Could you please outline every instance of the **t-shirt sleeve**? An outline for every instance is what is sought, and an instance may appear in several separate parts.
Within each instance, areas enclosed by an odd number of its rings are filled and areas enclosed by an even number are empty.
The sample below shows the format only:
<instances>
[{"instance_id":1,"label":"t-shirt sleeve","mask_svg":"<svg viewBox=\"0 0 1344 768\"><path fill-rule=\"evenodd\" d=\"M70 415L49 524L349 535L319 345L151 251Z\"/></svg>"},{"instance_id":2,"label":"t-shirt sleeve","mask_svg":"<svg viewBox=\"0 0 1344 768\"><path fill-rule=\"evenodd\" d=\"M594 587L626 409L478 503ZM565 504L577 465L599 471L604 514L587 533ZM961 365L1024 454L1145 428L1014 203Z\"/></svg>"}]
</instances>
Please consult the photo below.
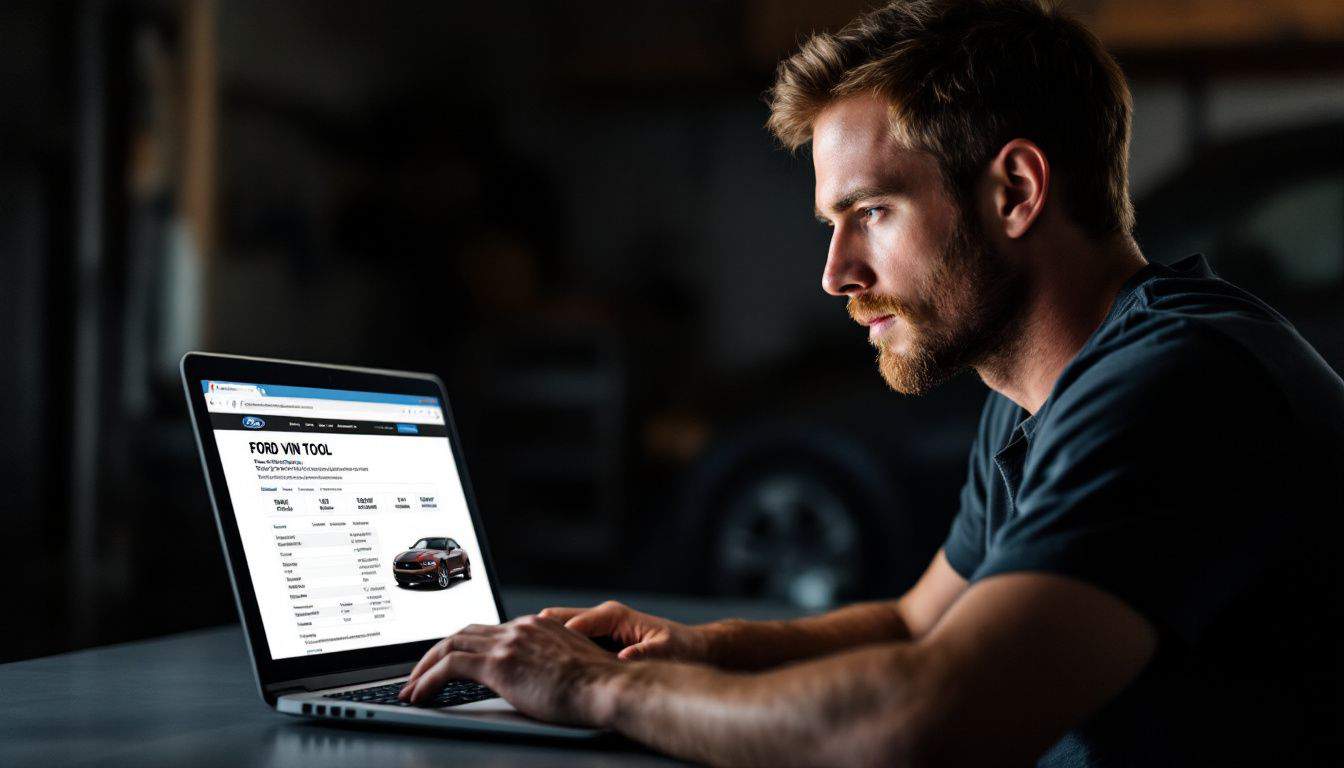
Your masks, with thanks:
<instances>
[{"instance_id":1,"label":"t-shirt sleeve","mask_svg":"<svg viewBox=\"0 0 1344 768\"><path fill-rule=\"evenodd\" d=\"M1257 361L1227 338L1184 324L1159 329L1104 356L1066 384L1036 430L1017 496L1016 515L997 532L985 558L977 566L971 580L1017 571L1047 572L1084 580L1122 599L1163 630L1193 642L1234 597L1280 557L1288 512L1269 490L1287 460L1285 442L1275 438L1290 417L1283 399Z\"/></svg>"},{"instance_id":2,"label":"t-shirt sleeve","mask_svg":"<svg viewBox=\"0 0 1344 768\"><path fill-rule=\"evenodd\" d=\"M943 546L944 554L954 571L968 580L984 560L986 546L987 474L992 457L993 425L999 416L996 395L991 394L981 412L979 427L968 457L967 477L959 495L959 510L954 519L948 536Z\"/></svg>"}]
</instances>

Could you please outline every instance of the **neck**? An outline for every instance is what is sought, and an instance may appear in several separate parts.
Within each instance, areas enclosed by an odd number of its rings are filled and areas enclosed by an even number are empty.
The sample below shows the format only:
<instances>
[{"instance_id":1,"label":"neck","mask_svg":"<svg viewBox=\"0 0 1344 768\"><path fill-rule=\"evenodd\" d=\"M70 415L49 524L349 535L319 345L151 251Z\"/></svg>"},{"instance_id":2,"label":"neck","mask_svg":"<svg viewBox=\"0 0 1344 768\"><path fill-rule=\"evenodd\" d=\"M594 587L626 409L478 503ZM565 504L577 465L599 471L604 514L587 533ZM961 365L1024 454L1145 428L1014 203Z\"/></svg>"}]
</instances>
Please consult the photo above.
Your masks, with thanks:
<instances>
[{"instance_id":1,"label":"neck","mask_svg":"<svg viewBox=\"0 0 1344 768\"><path fill-rule=\"evenodd\" d=\"M1106 245L1080 244L1080 249L1064 248L1054 257L1048 257L1047 268L1029 276L1027 304L1021 318L1018 332L999 353L975 368L985 384L1034 415L1048 397L1064 368L1075 356L1106 316L1125 281L1148 263L1131 237L1120 242Z\"/></svg>"}]
</instances>

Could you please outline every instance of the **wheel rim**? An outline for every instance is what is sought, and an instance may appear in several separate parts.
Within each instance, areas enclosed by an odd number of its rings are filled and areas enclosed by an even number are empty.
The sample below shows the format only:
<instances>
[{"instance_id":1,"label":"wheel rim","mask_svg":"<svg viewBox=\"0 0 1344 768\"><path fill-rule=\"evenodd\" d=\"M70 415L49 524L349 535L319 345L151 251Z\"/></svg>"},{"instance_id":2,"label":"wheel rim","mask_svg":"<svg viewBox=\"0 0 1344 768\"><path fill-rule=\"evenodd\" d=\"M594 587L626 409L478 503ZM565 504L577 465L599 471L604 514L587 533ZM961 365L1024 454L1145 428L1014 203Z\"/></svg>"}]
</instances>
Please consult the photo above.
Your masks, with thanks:
<instances>
[{"instance_id":1,"label":"wheel rim","mask_svg":"<svg viewBox=\"0 0 1344 768\"><path fill-rule=\"evenodd\" d=\"M448 586L449 579L447 575L446 571L440 570L438 580L439 586L444 587Z\"/></svg>"},{"instance_id":2,"label":"wheel rim","mask_svg":"<svg viewBox=\"0 0 1344 768\"><path fill-rule=\"evenodd\" d=\"M833 606L839 594L853 583L861 569L858 524L848 504L826 483L807 475L783 474L768 476L750 486L728 504L718 543L720 572L726 586L741 593L761 594L781 598L810 610Z\"/></svg>"}]
</instances>

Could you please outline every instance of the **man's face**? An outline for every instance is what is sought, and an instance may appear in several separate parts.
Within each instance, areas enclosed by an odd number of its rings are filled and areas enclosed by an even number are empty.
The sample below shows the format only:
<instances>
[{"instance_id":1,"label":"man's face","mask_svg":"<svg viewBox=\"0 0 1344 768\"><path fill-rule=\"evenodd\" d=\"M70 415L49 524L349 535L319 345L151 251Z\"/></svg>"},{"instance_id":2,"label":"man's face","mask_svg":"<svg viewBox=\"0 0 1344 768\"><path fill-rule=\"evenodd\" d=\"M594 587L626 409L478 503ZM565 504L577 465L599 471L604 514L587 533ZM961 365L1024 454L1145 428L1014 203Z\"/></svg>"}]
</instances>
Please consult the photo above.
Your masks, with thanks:
<instances>
[{"instance_id":1,"label":"man's face","mask_svg":"<svg viewBox=\"0 0 1344 768\"><path fill-rule=\"evenodd\" d=\"M901 147L893 135L885 101L870 97L853 97L832 104L817 117L812 135L817 216L833 228L822 283L828 293L847 296L850 316L868 328L870 343L877 347L880 372L891 387L906 394L921 394L966 368L983 362L1004 344L1016 316L1022 284L1021 275L993 251L973 215L964 216L946 189L935 160L930 155Z\"/></svg>"}]
</instances>

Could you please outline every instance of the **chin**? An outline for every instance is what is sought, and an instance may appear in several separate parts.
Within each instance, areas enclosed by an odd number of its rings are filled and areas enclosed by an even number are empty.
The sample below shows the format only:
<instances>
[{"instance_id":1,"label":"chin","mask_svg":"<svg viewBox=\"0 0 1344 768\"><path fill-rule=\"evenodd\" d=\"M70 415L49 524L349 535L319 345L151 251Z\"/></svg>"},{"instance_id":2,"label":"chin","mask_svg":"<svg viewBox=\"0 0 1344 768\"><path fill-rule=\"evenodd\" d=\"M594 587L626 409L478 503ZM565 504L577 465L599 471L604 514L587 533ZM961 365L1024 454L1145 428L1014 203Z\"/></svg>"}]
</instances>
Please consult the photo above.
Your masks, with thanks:
<instances>
[{"instance_id":1,"label":"chin","mask_svg":"<svg viewBox=\"0 0 1344 768\"><path fill-rule=\"evenodd\" d=\"M920 395L926 393L933 386L919 358L905 354L893 352L884 349L878 353L878 367L882 377L889 387L899 393L909 395Z\"/></svg>"},{"instance_id":2,"label":"chin","mask_svg":"<svg viewBox=\"0 0 1344 768\"><path fill-rule=\"evenodd\" d=\"M882 377L889 387L898 393L915 396L925 394L953 377L957 371L951 367L939 365L936 356L929 350L922 348L912 352L896 352L881 346L877 358L878 367Z\"/></svg>"}]
</instances>

